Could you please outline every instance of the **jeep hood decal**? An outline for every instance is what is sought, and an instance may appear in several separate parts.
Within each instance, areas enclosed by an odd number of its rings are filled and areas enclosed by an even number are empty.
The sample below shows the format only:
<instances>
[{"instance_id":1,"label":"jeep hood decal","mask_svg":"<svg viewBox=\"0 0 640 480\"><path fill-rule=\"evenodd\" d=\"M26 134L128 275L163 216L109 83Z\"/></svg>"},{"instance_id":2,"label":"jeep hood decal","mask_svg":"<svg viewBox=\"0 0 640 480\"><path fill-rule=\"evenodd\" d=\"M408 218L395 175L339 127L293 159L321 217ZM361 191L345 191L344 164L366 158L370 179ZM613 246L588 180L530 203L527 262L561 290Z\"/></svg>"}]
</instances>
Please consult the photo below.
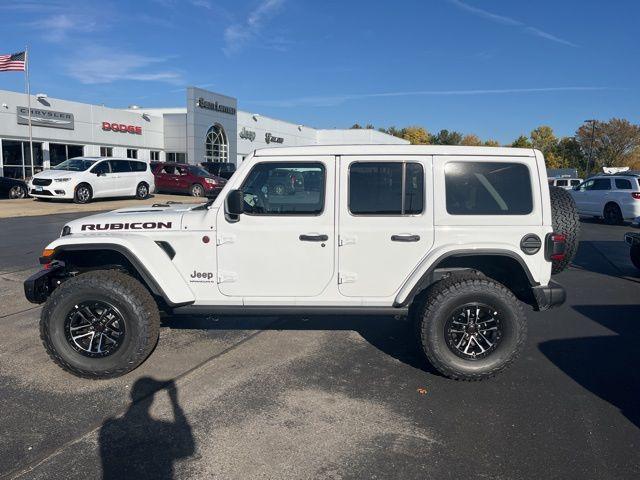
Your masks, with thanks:
<instances>
[{"instance_id":1,"label":"jeep hood decal","mask_svg":"<svg viewBox=\"0 0 640 480\"><path fill-rule=\"evenodd\" d=\"M131 208L102 213L82 218L67 223L71 234L88 234L102 232L129 232L134 233L158 231L180 230L184 213L189 208L173 206L168 208Z\"/></svg>"}]
</instances>

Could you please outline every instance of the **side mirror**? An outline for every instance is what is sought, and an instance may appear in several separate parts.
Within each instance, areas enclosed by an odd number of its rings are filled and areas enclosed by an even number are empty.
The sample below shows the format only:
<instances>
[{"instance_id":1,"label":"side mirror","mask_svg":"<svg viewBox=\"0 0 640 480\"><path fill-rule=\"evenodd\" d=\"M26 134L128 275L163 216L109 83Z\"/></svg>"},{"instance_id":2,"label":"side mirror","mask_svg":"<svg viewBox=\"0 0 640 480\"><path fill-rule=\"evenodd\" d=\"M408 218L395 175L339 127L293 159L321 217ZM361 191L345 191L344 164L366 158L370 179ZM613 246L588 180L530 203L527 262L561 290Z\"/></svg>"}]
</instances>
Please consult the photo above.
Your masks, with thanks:
<instances>
[{"instance_id":1,"label":"side mirror","mask_svg":"<svg viewBox=\"0 0 640 480\"><path fill-rule=\"evenodd\" d=\"M226 213L233 215L241 215L244 211L244 195L242 190L231 190L226 198Z\"/></svg>"}]
</instances>

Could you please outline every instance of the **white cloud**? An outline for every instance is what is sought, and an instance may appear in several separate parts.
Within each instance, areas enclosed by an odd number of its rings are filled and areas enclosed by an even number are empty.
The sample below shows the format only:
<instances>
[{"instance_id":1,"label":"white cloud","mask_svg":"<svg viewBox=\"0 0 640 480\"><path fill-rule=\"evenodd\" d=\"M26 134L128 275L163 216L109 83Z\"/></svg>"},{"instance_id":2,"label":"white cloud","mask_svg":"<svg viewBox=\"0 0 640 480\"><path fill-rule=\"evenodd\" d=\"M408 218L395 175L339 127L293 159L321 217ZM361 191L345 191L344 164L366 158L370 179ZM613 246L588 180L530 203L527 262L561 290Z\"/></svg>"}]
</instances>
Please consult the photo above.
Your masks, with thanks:
<instances>
[{"instance_id":1,"label":"white cloud","mask_svg":"<svg viewBox=\"0 0 640 480\"><path fill-rule=\"evenodd\" d=\"M340 94L325 96L317 96L303 97L285 100L268 100L244 101L247 103L264 106L287 108L304 106L313 107L332 107L340 105L348 101L379 98L421 96L466 96L489 95L518 94L552 93L555 92L578 92L607 90L610 88L604 87L582 86L568 86L562 87L522 88L500 89L443 90L402 91L398 92L389 92L365 94Z\"/></svg>"},{"instance_id":2,"label":"white cloud","mask_svg":"<svg viewBox=\"0 0 640 480\"><path fill-rule=\"evenodd\" d=\"M28 27L41 32L41 36L45 41L58 42L68 39L69 33L92 33L102 28L104 23L100 24L90 16L79 14L74 14L60 13L38 19L26 24Z\"/></svg>"},{"instance_id":3,"label":"white cloud","mask_svg":"<svg viewBox=\"0 0 640 480\"><path fill-rule=\"evenodd\" d=\"M449 2L460 9L477 16L500 24L508 26L519 27L523 32L537 36L541 38L572 47L579 47L574 43L532 26L527 25L523 22L507 16L499 15L477 7L472 6L459 0L449 0Z\"/></svg>"},{"instance_id":4,"label":"white cloud","mask_svg":"<svg viewBox=\"0 0 640 480\"><path fill-rule=\"evenodd\" d=\"M118 51L114 52L98 47L83 50L78 56L70 58L66 62L68 66L67 74L73 78L84 84L104 84L119 81L155 81L173 84L183 84L182 74L172 69L155 69L171 59L171 57L153 57Z\"/></svg>"},{"instance_id":5,"label":"white cloud","mask_svg":"<svg viewBox=\"0 0 640 480\"><path fill-rule=\"evenodd\" d=\"M260 36L265 24L278 13L285 0L263 0L247 17L243 22L237 22L230 25L224 30L224 38L225 44L222 51L228 56L238 52L250 41ZM283 45L282 40L277 45Z\"/></svg>"}]
</instances>

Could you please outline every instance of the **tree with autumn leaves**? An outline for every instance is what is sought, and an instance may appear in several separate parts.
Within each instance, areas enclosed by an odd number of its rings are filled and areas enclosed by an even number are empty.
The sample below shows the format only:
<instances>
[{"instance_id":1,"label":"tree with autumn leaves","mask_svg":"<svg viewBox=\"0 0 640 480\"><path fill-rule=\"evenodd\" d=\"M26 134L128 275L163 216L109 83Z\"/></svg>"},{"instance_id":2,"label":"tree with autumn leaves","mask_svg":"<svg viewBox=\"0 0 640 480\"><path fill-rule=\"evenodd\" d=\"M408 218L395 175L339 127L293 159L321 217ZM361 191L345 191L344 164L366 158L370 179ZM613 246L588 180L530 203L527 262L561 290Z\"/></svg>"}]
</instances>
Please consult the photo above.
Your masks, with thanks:
<instances>
[{"instance_id":1,"label":"tree with autumn leaves","mask_svg":"<svg viewBox=\"0 0 640 480\"><path fill-rule=\"evenodd\" d=\"M543 125L531 131L529 136L521 135L508 146L520 148L536 148L544 153L547 168L576 168L582 176L599 170L603 167L620 166L628 166L632 169L640 170L640 125L631 124L627 119L612 118L608 121L596 121L592 124L586 123L580 126L573 137L557 137L550 126ZM444 129L435 134L430 133L421 126L412 126L399 128L393 127L379 128L383 132L407 140L413 144L488 146L500 146L496 140L482 141L478 136ZM352 128L363 128L356 123ZM365 128L375 128L369 124Z\"/></svg>"}]
</instances>

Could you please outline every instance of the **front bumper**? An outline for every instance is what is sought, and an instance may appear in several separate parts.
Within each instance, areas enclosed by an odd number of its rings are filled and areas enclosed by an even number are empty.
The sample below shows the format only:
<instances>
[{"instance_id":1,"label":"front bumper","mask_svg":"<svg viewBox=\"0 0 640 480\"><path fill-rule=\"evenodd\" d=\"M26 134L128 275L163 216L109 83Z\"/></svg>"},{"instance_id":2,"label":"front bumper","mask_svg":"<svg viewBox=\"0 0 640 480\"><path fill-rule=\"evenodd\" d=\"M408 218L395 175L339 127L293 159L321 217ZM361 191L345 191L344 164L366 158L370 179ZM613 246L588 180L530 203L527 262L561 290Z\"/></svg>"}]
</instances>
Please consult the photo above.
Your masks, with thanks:
<instances>
[{"instance_id":1,"label":"front bumper","mask_svg":"<svg viewBox=\"0 0 640 480\"><path fill-rule=\"evenodd\" d=\"M64 267L58 264L52 264L49 268L44 269L34 274L24 281L24 286L25 296L30 303L40 304L45 302L51 293L58 285L61 272Z\"/></svg>"},{"instance_id":2,"label":"front bumper","mask_svg":"<svg viewBox=\"0 0 640 480\"><path fill-rule=\"evenodd\" d=\"M547 286L537 286L532 288L535 299L539 310L547 310L562 305L566 299L566 291L561 285L551 280Z\"/></svg>"},{"instance_id":3,"label":"front bumper","mask_svg":"<svg viewBox=\"0 0 640 480\"><path fill-rule=\"evenodd\" d=\"M53 183L47 186L35 186L30 183L28 186L29 195L36 198L55 199L72 199L74 190L73 186L68 182L57 184Z\"/></svg>"}]
</instances>

